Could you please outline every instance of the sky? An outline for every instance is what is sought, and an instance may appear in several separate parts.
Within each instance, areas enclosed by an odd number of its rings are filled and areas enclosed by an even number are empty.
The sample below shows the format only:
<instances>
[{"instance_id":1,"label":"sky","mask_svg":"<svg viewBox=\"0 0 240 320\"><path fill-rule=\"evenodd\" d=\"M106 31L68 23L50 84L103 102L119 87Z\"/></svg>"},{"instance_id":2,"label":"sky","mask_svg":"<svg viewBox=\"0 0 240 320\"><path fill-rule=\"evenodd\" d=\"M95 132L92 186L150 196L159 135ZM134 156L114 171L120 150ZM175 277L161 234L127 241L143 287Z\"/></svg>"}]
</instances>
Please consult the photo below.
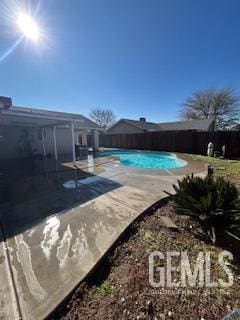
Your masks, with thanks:
<instances>
[{"instance_id":1,"label":"sky","mask_svg":"<svg viewBox=\"0 0 240 320\"><path fill-rule=\"evenodd\" d=\"M238 95L240 90L240 0L234 0L100 0L45 0L39 1L1 0L0 5L0 95L12 97L14 105L25 106L89 115L90 110L95 107L112 109L118 118L138 119L140 117L146 117L148 121L160 122L178 120L181 106L185 99L195 91L211 87L219 88L226 86L234 88ZM24 38L9 52L21 35L15 22L16 10L27 10L32 12L41 30L41 39L34 43Z\"/></svg>"}]
</instances>

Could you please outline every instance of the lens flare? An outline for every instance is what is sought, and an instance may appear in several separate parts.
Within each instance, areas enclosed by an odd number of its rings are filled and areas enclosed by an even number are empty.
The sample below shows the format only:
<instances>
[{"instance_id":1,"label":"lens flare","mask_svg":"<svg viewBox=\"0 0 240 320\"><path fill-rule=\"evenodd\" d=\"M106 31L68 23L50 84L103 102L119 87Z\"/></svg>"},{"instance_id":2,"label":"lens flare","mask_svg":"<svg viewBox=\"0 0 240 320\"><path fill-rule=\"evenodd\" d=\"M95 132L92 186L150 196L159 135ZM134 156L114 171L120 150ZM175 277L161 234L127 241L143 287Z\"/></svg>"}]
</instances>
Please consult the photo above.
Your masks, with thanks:
<instances>
[{"instance_id":1,"label":"lens flare","mask_svg":"<svg viewBox=\"0 0 240 320\"><path fill-rule=\"evenodd\" d=\"M40 34L39 29L37 24L29 15L22 13L20 14L19 15L17 21L19 28L25 37L26 37L34 41L37 41L39 38Z\"/></svg>"},{"instance_id":2,"label":"lens flare","mask_svg":"<svg viewBox=\"0 0 240 320\"><path fill-rule=\"evenodd\" d=\"M3 51L0 50L0 64L13 53L14 53L21 43L22 45L29 48L39 55L44 50L49 48L52 43L49 44L49 35L45 28L43 30L40 24L40 27L37 22L39 18L41 9L42 8L43 0L0 0L0 39L2 40L3 37L10 40L9 46Z\"/></svg>"},{"instance_id":3,"label":"lens flare","mask_svg":"<svg viewBox=\"0 0 240 320\"><path fill-rule=\"evenodd\" d=\"M11 55L21 42L23 38L23 36L21 36L21 37L17 39L11 47L7 49L4 53L0 54L0 63L6 59L9 55Z\"/></svg>"}]
</instances>

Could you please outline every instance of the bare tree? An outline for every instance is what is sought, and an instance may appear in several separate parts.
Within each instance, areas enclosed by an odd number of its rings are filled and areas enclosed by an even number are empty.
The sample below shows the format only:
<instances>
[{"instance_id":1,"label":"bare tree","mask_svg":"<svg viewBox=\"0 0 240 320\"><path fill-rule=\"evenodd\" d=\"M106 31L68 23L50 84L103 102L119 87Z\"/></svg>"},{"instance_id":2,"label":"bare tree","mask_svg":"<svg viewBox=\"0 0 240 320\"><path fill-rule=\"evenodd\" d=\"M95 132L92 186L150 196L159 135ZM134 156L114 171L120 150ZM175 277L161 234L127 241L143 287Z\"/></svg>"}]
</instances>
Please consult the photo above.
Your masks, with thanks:
<instances>
[{"instance_id":1,"label":"bare tree","mask_svg":"<svg viewBox=\"0 0 240 320\"><path fill-rule=\"evenodd\" d=\"M90 118L94 121L105 131L115 122L116 117L113 111L109 109L94 108L96 109L92 109L90 113Z\"/></svg>"},{"instance_id":2,"label":"bare tree","mask_svg":"<svg viewBox=\"0 0 240 320\"><path fill-rule=\"evenodd\" d=\"M180 113L182 118L186 120L195 119L204 119L213 118L215 121L215 127L219 129L227 129L234 125L237 121L239 117L240 97L236 95L233 89L228 88L218 89L209 89L195 92L192 96L187 98L183 104L183 108Z\"/></svg>"}]
</instances>

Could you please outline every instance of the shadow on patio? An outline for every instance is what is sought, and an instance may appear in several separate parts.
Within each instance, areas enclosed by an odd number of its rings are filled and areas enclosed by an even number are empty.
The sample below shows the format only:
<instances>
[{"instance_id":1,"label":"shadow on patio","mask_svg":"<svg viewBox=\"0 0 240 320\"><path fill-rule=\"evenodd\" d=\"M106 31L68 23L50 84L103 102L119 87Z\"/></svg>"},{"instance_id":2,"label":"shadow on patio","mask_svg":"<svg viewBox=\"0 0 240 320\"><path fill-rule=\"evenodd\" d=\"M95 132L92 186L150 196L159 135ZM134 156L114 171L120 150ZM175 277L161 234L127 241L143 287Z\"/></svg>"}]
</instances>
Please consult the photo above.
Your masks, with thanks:
<instances>
[{"instance_id":1,"label":"shadow on patio","mask_svg":"<svg viewBox=\"0 0 240 320\"><path fill-rule=\"evenodd\" d=\"M122 185L109 179L98 177L98 174L104 171L101 167L101 161L98 160L98 163L85 160L77 162L75 168L70 161L57 163L51 159L45 160L36 160L34 163L34 169L32 172L31 163L15 161L0 164L0 220L4 233L5 238L10 238L27 230L37 225L51 215L68 213L64 209L70 209L85 203L105 193L121 187ZM96 190L88 184L99 180L100 178L103 188ZM67 188L63 186L71 184L74 188Z\"/></svg>"}]
</instances>

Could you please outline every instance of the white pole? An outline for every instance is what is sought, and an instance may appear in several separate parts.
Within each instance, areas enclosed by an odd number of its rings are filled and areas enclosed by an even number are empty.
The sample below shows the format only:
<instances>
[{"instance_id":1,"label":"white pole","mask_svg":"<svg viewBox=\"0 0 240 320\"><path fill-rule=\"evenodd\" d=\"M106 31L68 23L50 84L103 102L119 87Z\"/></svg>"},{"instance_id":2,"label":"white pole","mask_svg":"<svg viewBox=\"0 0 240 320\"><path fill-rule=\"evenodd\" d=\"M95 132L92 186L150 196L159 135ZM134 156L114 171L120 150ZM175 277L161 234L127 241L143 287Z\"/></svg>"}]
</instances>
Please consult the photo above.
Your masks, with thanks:
<instances>
[{"instance_id":1,"label":"white pole","mask_svg":"<svg viewBox=\"0 0 240 320\"><path fill-rule=\"evenodd\" d=\"M74 123L72 120L71 124L71 128L72 144L72 149L73 161L73 165L75 165L76 159L75 147L74 134Z\"/></svg>"},{"instance_id":2,"label":"white pole","mask_svg":"<svg viewBox=\"0 0 240 320\"><path fill-rule=\"evenodd\" d=\"M56 136L56 126L54 126L53 129L53 135L54 149L55 160L57 161L58 159L57 149Z\"/></svg>"},{"instance_id":3,"label":"white pole","mask_svg":"<svg viewBox=\"0 0 240 320\"><path fill-rule=\"evenodd\" d=\"M42 144L44 157L46 158L46 152L45 143L44 128L42 128L42 133L41 131L42 135Z\"/></svg>"},{"instance_id":4,"label":"white pole","mask_svg":"<svg viewBox=\"0 0 240 320\"><path fill-rule=\"evenodd\" d=\"M99 147L99 135L98 130L94 129L96 130L93 130L93 149L94 151L98 151Z\"/></svg>"},{"instance_id":5,"label":"white pole","mask_svg":"<svg viewBox=\"0 0 240 320\"><path fill-rule=\"evenodd\" d=\"M87 146L87 134L85 131L82 136L82 142L84 146Z\"/></svg>"}]
</instances>

